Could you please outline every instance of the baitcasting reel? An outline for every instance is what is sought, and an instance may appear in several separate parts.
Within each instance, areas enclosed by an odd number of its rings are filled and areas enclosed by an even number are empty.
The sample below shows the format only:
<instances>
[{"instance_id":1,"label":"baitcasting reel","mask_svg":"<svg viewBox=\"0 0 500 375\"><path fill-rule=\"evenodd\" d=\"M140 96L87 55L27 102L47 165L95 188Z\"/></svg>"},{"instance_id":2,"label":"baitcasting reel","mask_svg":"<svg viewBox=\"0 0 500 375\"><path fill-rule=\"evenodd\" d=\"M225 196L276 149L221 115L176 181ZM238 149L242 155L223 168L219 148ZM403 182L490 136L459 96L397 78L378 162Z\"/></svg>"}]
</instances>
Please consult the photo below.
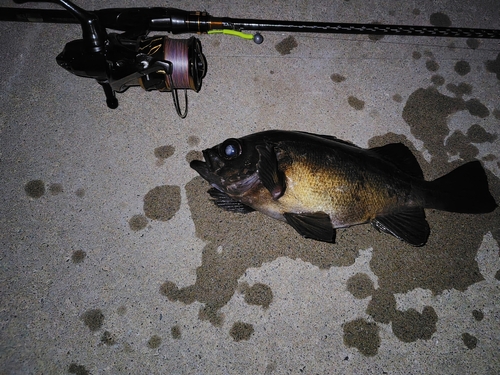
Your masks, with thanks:
<instances>
[{"instance_id":1,"label":"baitcasting reel","mask_svg":"<svg viewBox=\"0 0 500 375\"><path fill-rule=\"evenodd\" d=\"M172 39L166 36L146 37L149 31L144 24L138 23L123 33L107 33L99 17L92 12L88 12L66 0L49 1L63 6L74 17L80 22L83 34L83 39L75 40L68 43L56 59L58 64L68 71L78 76L95 79L104 89L107 106L113 109L118 107L118 101L114 93L121 93L133 86L140 86L147 91L155 90L172 93L174 105L179 116L185 118L188 111L187 90L199 91L206 73L206 59L202 52L201 44L198 38L192 37L185 39ZM178 90L184 90L185 104L181 110L178 94ZM110 18L115 17L118 22L119 12L114 14L109 14ZM129 12L131 22L134 15ZM133 22L137 22L141 19L136 18ZM120 22L128 22L122 18ZM136 16L143 15L137 12Z\"/></svg>"}]
</instances>

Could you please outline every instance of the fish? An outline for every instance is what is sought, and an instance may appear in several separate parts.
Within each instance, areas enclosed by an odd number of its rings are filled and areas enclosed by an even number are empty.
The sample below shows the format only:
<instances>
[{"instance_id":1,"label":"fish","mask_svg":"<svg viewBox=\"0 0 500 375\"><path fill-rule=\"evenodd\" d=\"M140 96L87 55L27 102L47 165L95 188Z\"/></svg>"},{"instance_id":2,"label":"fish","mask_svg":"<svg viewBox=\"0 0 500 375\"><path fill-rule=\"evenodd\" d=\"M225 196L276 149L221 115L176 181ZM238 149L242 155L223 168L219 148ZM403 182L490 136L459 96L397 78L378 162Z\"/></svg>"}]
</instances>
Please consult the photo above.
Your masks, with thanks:
<instances>
[{"instance_id":1,"label":"fish","mask_svg":"<svg viewBox=\"0 0 500 375\"><path fill-rule=\"evenodd\" d=\"M426 181L418 161L408 147L401 143L393 143L378 147L366 149L333 136L316 134L299 131L269 130L246 135L240 138L230 138L215 146L202 151L204 160L192 160L189 165L212 186L208 191L212 201L219 207L230 212L243 213L257 211L288 224L304 237L320 241L335 243L337 229L369 223L380 232L387 233L413 246L424 246L428 239L430 228L425 215L425 208L460 213L482 214L494 211L498 205L489 190L487 176L479 160L471 161L432 181Z\"/></svg>"}]
</instances>

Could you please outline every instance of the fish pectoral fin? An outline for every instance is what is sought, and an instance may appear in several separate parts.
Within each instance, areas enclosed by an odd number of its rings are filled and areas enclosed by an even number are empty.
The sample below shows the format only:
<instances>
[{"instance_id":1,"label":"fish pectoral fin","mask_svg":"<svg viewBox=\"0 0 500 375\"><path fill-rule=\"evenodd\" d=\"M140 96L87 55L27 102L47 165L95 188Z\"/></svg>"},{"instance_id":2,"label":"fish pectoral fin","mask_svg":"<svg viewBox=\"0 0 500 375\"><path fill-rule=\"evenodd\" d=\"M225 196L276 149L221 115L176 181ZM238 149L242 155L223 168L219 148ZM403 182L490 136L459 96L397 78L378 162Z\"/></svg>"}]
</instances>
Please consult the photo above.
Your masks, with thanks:
<instances>
[{"instance_id":1,"label":"fish pectoral fin","mask_svg":"<svg viewBox=\"0 0 500 375\"><path fill-rule=\"evenodd\" d=\"M278 167L278 161L274 149L269 145L264 146L257 146L256 148L259 153L259 159L257 166L259 177L262 183L271 194L273 199L276 200L284 194L286 187L284 174Z\"/></svg>"},{"instance_id":2,"label":"fish pectoral fin","mask_svg":"<svg viewBox=\"0 0 500 375\"><path fill-rule=\"evenodd\" d=\"M247 213L255 211L253 208L233 199L226 194L214 188L208 190L209 195L213 198L213 202L219 207L227 211L241 213Z\"/></svg>"},{"instance_id":3,"label":"fish pectoral fin","mask_svg":"<svg viewBox=\"0 0 500 375\"><path fill-rule=\"evenodd\" d=\"M288 224L292 226L296 231L304 237L322 241L334 243L335 242L336 232L332 225L329 215L323 212L317 212L313 213L298 214L292 213L284 213L284 216Z\"/></svg>"},{"instance_id":4,"label":"fish pectoral fin","mask_svg":"<svg viewBox=\"0 0 500 375\"><path fill-rule=\"evenodd\" d=\"M414 246L423 246L426 242L430 232L429 226L425 218L425 212L423 208L417 207L409 208L399 212L381 216L377 216L371 223L377 230L390 234L401 240L406 242Z\"/></svg>"}]
</instances>

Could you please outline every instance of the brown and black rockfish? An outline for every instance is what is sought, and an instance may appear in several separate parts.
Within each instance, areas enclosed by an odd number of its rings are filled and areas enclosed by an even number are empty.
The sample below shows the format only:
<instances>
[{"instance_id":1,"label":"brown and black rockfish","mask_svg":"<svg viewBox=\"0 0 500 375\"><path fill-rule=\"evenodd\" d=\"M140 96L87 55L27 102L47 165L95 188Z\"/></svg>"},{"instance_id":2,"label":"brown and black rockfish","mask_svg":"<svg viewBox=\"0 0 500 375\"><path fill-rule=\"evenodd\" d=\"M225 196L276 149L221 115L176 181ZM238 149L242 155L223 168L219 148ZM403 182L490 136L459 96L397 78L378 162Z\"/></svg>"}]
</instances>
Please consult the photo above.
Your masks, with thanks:
<instances>
[{"instance_id":1,"label":"brown and black rockfish","mask_svg":"<svg viewBox=\"0 0 500 375\"><path fill-rule=\"evenodd\" d=\"M205 162L196 160L189 165L213 186L209 191L216 205L230 211L244 213L256 210L289 224L302 236L322 241L335 242L336 229L369 222L380 231L388 233L415 246L423 246L426 242L430 231L423 209L428 208L461 213L486 213L495 210L497 205L488 188L487 177L479 161L470 162L433 181L425 181L420 167L415 157L407 147L400 143L369 149L364 149L331 136L317 135L305 132L272 130L248 135L239 139L231 138L212 148L203 151Z\"/></svg>"}]
</instances>

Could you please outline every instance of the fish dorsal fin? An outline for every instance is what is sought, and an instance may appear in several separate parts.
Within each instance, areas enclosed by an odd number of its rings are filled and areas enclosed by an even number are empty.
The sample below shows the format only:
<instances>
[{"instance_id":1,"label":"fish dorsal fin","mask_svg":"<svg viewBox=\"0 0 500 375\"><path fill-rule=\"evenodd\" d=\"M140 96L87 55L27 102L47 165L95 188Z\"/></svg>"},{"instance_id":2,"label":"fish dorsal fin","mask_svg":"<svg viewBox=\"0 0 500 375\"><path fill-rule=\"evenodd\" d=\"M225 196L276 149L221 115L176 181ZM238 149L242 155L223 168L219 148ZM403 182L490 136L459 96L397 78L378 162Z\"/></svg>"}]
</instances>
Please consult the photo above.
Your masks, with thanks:
<instances>
[{"instance_id":1,"label":"fish dorsal fin","mask_svg":"<svg viewBox=\"0 0 500 375\"><path fill-rule=\"evenodd\" d=\"M414 246L423 246L426 242L430 232L429 226L425 218L425 213L423 208L417 207L410 207L396 213L378 216L372 221L372 225L378 230L392 235L399 239L408 243Z\"/></svg>"},{"instance_id":2,"label":"fish dorsal fin","mask_svg":"<svg viewBox=\"0 0 500 375\"><path fill-rule=\"evenodd\" d=\"M316 212L314 213L305 213L301 214L289 213L284 213L284 216L288 224L292 226L296 231L304 237L322 241L334 243L335 242L336 232L331 223L330 217L325 212Z\"/></svg>"},{"instance_id":3,"label":"fish dorsal fin","mask_svg":"<svg viewBox=\"0 0 500 375\"><path fill-rule=\"evenodd\" d=\"M355 144L348 141L343 140L331 135L327 135L311 133L309 132L297 131L297 133L301 133L307 135L318 137L333 141L339 143L359 148L359 146L355 145Z\"/></svg>"},{"instance_id":4,"label":"fish dorsal fin","mask_svg":"<svg viewBox=\"0 0 500 375\"><path fill-rule=\"evenodd\" d=\"M257 166L259 177L262 183L271 194L273 199L276 200L284 194L286 187L284 174L278 167L278 162L274 148L270 145L267 144L263 146L261 145L255 147L259 153L259 159Z\"/></svg>"},{"instance_id":5,"label":"fish dorsal fin","mask_svg":"<svg viewBox=\"0 0 500 375\"><path fill-rule=\"evenodd\" d=\"M213 198L213 202L219 207L227 211L241 213L248 213L254 211L254 209L240 202L233 199L226 194L214 188L208 190L209 195Z\"/></svg>"},{"instance_id":6,"label":"fish dorsal fin","mask_svg":"<svg viewBox=\"0 0 500 375\"><path fill-rule=\"evenodd\" d=\"M375 153L393 164L399 169L403 171L409 175L423 179L423 173L419 164L415 156L408 147L401 143L392 143L379 147L371 148L370 151Z\"/></svg>"}]
</instances>

